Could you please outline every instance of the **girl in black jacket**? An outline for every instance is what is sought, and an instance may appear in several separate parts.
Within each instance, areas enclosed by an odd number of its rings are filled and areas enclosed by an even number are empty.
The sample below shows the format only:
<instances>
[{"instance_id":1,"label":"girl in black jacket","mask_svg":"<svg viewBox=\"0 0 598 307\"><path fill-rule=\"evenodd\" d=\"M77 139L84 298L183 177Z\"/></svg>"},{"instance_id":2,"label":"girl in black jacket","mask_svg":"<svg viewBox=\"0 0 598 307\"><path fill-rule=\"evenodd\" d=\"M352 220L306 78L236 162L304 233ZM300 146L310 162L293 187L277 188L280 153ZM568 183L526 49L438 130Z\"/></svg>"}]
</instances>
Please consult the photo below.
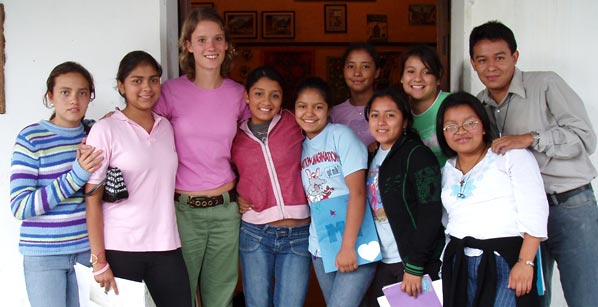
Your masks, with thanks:
<instances>
[{"instance_id":1,"label":"girl in black jacket","mask_svg":"<svg viewBox=\"0 0 598 307\"><path fill-rule=\"evenodd\" d=\"M402 281L402 290L414 297L421 293L422 275L429 274L432 279L437 279L440 266L440 256L444 243L444 236L441 222L442 206L440 199L441 183L440 167L435 156L429 148L425 146L412 128L412 116L407 99L392 89L377 90L364 109L371 133L381 145L371 161L367 178L368 202L372 210L380 239L383 259L379 264L370 292L370 306L377 306L376 298L382 295L382 286Z\"/></svg>"}]
</instances>

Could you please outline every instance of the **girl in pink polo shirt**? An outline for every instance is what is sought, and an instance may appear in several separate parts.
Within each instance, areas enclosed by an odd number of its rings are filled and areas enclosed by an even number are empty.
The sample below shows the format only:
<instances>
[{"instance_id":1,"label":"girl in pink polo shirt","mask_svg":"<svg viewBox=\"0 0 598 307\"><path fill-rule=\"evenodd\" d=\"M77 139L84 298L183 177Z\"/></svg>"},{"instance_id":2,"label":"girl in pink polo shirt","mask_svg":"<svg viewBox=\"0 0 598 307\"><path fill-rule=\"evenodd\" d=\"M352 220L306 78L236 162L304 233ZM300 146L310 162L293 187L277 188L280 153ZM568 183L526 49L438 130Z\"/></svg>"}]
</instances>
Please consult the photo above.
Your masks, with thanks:
<instances>
[{"instance_id":1,"label":"girl in pink polo shirt","mask_svg":"<svg viewBox=\"0 0 598 307\"><path fill-rule=\"evenodd\" d=\"M113 289L118 295L118 289L114 277L145 282L157 306L192 306L188 277L181 250L181 245L176 222L173 196L177 163L177 155L172 127L168 120L151 111L160 94L161 67L152 56L142 51L132 51L121 60L117 76L118 92L125 98L126 108L96 123L88 136L87 143L103 150L106 161L92 176L86 186L87 196L87 219L92 256L91 260L96 281L107 291ZM108 165L121 169L129 194L128 198L116 203L102 202L103 186L91 191L105 178Z\"/></svg>"}]
</instances>

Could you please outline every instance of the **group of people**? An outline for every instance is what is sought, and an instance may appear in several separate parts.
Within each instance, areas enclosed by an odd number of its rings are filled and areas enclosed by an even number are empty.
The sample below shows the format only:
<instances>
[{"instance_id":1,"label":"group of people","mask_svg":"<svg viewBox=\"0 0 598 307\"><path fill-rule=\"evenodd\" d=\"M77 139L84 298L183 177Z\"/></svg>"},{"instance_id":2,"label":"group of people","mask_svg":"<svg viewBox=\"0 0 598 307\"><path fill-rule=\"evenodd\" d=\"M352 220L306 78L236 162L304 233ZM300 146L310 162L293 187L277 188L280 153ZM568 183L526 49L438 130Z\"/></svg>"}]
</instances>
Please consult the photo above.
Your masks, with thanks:
<instances>
[{"instance_id":1,"label":"group of people","mask_svg":"<svg viewBox=\"0 0 598 307\"><path fill-rule=\"evenodd\" d=\"M25 127L17 137L11 168L11 210L22 222L19 248L24 257L24 273L31 306L79 306L73 263L78 262L92 267L94 278L106 291L119 292L115 277L144 282L157 306L193 306L198 292L202 306L231 306L241 261L245 306L304 306L312 265L327 306L377 306L383 286L402 281L401 289L414 298L422 293L422 275L443 281L444 306L549 306L552 267L557 261L568 306L597 306L598 293L592 289L598 267L589 264L598 256L598 245L590 243L598 234L598 209L590 182L597 174L589 158L596 146L596 138L581 100L556 73L522 72L516 68L518 53L512 30L495 20L474 28L470 36L471 63L486 88L476 97L467 93L450 94L439 89L443 68L436 52L428 46L413 47L402 56L401 89L374 89L380 68L377 51L368 43L350 44L344 55L343 75L351 97L335 107L330 87L323 79L311 76L297 85L293 110L282 110L284 80L280 73L268 66L255 68L248 76L244 87L226 76L232 67L233 49L222 19L214 9L193 10L182 25L179 47L182 76L160 84L162 69L154 57L143 51L131 51L121 60L116 78L117 89L127 105L95 122L83 118L95 94L92 75L78 63L68 62L56 66L48 78L44 101L55 110L51 118ZM340 249L334 260L337 272L325 272L316 224L310 218L313 203L345 195L346 214ZM359 265L355 246L366 211L371 210L381 249L382 261ZM107 169L116 167L121 171L130 196L118 202L103 201ZM547 294L540 296L537 279L542 270Z\"/></svg>"}]
</instances>

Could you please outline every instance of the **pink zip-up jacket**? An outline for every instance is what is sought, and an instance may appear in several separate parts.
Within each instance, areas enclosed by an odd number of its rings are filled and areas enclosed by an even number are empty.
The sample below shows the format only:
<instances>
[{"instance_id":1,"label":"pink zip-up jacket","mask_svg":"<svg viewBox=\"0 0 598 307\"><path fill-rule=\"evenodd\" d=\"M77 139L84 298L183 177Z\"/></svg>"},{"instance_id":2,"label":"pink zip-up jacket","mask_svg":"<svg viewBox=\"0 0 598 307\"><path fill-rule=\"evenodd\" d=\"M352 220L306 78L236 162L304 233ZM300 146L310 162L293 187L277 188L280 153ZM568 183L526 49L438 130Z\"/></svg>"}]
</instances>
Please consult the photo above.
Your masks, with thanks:
<instances>
[{"instance_id":1,"label":"pink zip-up jacket","mask_svg":"<svg viewBox=\"0 0 598 307\"><path fill-rule=\"evenodd\" d=\"M301 170L300 163L302 148L303 136L294 116L291 112L285 110L273 118L268 129L267 141L263 143L251 133L248 127L248 120L244 120L241 124L234 139L232 149L232 160L238 170L239 178L236 189L238 194L253 205L253 209L243 214L242 219L246 222L254 224L265 224L284 219L301 219L309 217L310 213L301 180Z\"/></svg>"}]
</instances>

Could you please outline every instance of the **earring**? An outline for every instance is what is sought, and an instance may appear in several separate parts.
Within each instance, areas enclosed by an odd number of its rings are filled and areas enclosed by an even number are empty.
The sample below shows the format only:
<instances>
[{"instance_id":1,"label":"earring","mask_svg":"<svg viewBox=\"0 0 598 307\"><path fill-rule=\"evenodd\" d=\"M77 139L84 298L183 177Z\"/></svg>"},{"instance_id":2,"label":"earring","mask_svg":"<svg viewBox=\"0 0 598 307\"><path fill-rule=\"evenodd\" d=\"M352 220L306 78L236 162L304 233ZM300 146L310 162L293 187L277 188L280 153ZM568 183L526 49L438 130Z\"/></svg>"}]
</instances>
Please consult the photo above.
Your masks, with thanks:
<instances>
[{"instance_id":1,"label":"earring","mask_svg":"<svg viewBox=\"0 0 598 307\"><path fill-rule=\"evenodd\" d=\"M53 103L52 103L50 103L50 107L52 107L53 109L54 105Z\"/></svg>"}]
</instances>

